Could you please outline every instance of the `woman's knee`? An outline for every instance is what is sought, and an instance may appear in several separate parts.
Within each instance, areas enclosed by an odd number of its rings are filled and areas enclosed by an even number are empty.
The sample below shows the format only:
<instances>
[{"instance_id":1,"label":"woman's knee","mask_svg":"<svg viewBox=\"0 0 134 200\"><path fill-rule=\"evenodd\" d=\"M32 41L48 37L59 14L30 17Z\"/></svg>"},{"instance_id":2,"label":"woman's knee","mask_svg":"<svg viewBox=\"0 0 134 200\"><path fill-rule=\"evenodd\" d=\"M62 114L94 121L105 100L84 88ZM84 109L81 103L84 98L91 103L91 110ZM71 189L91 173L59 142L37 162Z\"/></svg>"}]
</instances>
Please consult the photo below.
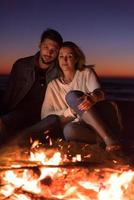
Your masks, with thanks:
<instances>
[{"instance_id":1,"label":"woman's knee","mask_svg":"<svg viewBox=\"0 0 134 200\"><path fill-rule=\"evenodd\" d=\"M76 100L77 100L84 95L84 92L77 90L71 90L73 91L69 91L65 97L66 100L69 105L70 105L70 102L72 105L72 102L76 102Z\"/></svg>"},{"instance_id":2,"label":"woman's knee","mask_svg":"<svg viewBox=\"0 0 134 200\"><path fill-rule=\"evenodd\" d=\"M68 92L66 96L65 97L67 104L79 115L81 115L81 110L78 109L78 105L82 102L82 99L79 97L81 97L85 94L81 91L77 90L73 90L69 92Z\"/></svg>"}]
</instances>

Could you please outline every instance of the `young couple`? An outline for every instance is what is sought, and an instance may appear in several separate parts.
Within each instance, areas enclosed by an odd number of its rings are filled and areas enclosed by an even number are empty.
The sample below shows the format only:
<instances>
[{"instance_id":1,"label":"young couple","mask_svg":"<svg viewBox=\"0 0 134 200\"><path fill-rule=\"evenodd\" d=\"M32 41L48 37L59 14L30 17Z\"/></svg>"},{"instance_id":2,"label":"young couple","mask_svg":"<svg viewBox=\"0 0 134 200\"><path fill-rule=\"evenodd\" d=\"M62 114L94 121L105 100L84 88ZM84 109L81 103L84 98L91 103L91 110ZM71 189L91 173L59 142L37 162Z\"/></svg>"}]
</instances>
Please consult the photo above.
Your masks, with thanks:
<instances>
[{"instance_id":1,"label":"young couple","mask_svg":"<svg viewBox=\"0 0 134 200\"><path fill-rule=\"evenodd\" d=\"M3 102L7 105L8 111L6 114L1 116L1 134L3 138L7 138L9 134L12 135L13 130L17 131L25 128L24 134L28 136L38 137L42 132L49 131L51 137L62 137L62 132L66 140L72 140L80 142L95 143L97 134L103 140L106 145L106 150L109 151L117 150L121 147L118 141L118 134L121 130L120 118L117 107L113 102L108 101L101 87L97 76L93 68L85 65L85 57L81 49L77 45L70 41L62 42L62 38L58 32L50 29L45 31L42 35L39 47L40 51L33 57L24 58L16 62L12 69L8 92L3 99ZM41 109L41 122L39 117Z\"/></svg>"}]
</instances>

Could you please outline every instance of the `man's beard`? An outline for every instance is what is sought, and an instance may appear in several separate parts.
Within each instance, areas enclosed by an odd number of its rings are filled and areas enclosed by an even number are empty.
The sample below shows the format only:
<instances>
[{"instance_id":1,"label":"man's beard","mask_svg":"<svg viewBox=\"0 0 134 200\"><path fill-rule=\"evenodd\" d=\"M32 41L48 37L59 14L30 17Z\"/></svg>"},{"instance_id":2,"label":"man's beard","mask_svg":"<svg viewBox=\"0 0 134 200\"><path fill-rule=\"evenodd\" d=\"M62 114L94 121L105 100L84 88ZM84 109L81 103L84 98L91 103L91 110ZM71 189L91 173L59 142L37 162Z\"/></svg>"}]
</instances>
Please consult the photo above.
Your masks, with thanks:
<instances>
[{"instance_id":1,"label":"man's beard","mask_svg":"<svg viewBox=\"0 0 134 200\"><path fill-rule=\"evenodd\" d=\"M45 61L41 56L40 58L42 63L48 65L54 62L54 60L52 61L53 60L49 61Z\"/></svg>"}]
</instances>

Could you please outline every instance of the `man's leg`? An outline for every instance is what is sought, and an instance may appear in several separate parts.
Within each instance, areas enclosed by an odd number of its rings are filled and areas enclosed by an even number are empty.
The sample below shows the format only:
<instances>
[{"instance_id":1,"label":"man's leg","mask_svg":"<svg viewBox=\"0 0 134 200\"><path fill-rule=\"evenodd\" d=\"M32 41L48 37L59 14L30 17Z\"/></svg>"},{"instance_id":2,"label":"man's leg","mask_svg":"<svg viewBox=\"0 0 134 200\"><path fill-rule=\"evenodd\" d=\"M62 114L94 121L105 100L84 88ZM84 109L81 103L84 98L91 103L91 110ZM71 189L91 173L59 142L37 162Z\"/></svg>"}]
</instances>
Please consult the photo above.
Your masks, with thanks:
<instances>
[{"instance_id":1,"label":"man's leg","mask_svg":"<svg viewBox=\"0 0 134 200\"><path fill-rule=\"evenodd\" d=\"M0 120L0 145L5 143L5 142L9 140L9 136L12 134L10 134L11 130L7 127L6 126L3 121L1 117Z\"/></svg>"},{"instance_id":2,"label":"man's leg","mask_svg":"<svg viewBox=\"0 0 134 200\"><path fill-rule=\"evenodd\" d=\"M14 139L20 131L29 126L30 126L40 120L40 116L34 113L28 112L25 111L27 110L17 109L13 111L6 114L2 116L1 115L0 122L0 143L2 144L10 142L10 140Z\"/></svg>"},{"instance_id":3,"label":"man's leg","mask_svg":"<svg viewBox=\"0 0 134 200\"><path fill-rule=\"evenodd\" d=\"M17 123L18 118L14 117L17 116L14 112L14 115L8 115L4 116L3 121L5 122L1 123L5 126L3 127L10 127L5 129L6 131L0 133L1 144L7 144L10 142L16 142L22 144L29 144L29 139L32 138L35 140L39 139L41 141L45 141L46 134L45 136L44 133L44 132L48 132L48 134L47 135L52 138L56 138L63 137L62 131L60 123L60 119L59 117L55 115L51 115L42 120L39 121L35 123L27 128L22 128L25 127L20 125L19 127L17 124L15 128L15 120ZM13 127L11 123L13 119ZM19 120L21 119L20 117ZM7 131L8 129L8 133ZM18 122L19 124L19 121Z\"/></svg>"},{"instance_id":4,"label":"man's leg","mask_svg":"<svg viewBox=\"0 0 134 200\"><path fill-rule=\"evenodd\" d=\"M36 139L40 139L44 140L45 138L45 132L49 134L46 134L51 138L52 138L56 139L61 137L63 138L62 130L61 125L60 119L59 116L55 115L50 115L45 118L41 120L35 124L27 128L23 131L22 132L22 137L32 137Z\"/></svg>"}]
</instances>

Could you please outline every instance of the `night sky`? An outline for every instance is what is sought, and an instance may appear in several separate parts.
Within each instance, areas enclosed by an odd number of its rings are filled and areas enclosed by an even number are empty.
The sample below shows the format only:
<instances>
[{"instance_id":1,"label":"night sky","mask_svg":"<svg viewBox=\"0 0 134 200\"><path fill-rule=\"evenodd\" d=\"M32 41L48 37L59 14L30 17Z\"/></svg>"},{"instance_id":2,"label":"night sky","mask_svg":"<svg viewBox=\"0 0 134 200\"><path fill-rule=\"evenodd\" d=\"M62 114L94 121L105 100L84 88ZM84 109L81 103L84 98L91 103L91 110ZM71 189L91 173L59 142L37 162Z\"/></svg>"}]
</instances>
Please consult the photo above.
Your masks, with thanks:
<instances>
[{"instance_id":1,"label":"night sky","mask_svg":"<svg viewBox=\"0 0 134 200\"><path fill-rule=\"evenodd\" d=\"M95 64L97 73L104 76L134 76L134 4L134 0L0 0L0 69L0 73L9 73L14 62L18 58L32 55L37 52L41 34L46 28L52 28L58 30L62 35L65 40L70 40L76 43L81 47L85 54L87 59L87 64Z\"/></svg>"}]
</instances>

